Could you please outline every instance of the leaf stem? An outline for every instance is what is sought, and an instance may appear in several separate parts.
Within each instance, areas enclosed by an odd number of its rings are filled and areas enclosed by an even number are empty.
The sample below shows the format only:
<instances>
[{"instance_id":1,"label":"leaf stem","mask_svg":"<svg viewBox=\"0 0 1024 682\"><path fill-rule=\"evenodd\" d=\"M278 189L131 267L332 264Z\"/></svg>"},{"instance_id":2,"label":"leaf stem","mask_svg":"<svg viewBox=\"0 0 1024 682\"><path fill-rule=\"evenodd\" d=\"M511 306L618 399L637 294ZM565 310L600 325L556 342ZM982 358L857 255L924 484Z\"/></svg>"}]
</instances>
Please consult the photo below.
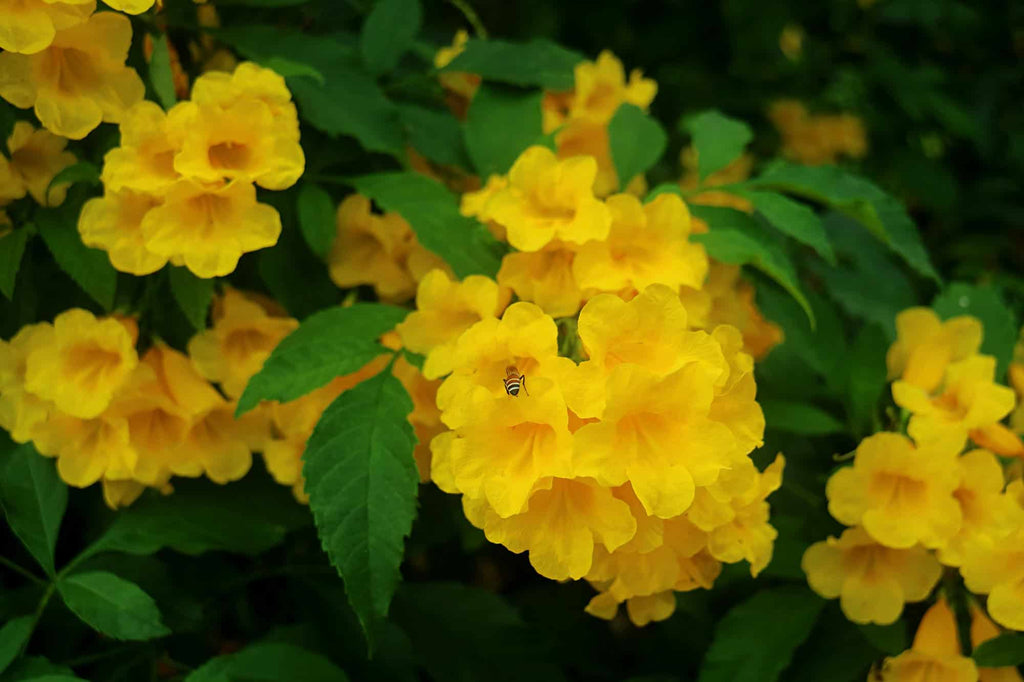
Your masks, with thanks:
<instances>
[{"instance_id":1,"label":"leaf stem","mask_svg":"<svg viewBox=\"0 0 1024 682\"><path fill-rule=\"evenodd\" d=\"M470 4L464 0L449 0L449 3L459 10L473 29L477 37L484 40L488 39L488 33L474 8Z\"/></svg>"},{"instance_id":2,"label":"leaf stem","mask_svg":"<svg viewBox=\"0 0 1024 682\"><path fill-rule=\"evenodd\" d=\"M0 556L0 564L28 579L40 585L46 585L47 581L37 576L30 571L9 559L1 555Z\"/></svg>"}]
</instances>

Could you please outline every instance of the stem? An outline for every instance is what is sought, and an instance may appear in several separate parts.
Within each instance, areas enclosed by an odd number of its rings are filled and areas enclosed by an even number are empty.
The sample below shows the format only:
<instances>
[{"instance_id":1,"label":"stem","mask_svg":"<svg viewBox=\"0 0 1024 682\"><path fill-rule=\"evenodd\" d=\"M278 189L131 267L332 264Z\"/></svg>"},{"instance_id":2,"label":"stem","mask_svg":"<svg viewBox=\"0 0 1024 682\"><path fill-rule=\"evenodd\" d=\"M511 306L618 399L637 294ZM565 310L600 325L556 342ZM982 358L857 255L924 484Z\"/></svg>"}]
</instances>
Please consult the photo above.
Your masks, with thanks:
<instances>
[{"instance_id":1,"label":"stem","mask_svg":"<svg viewBox=\"0 0 1024 682\"><path fill-rule=\"evenodd\" d=\"M33 615L28 634L25 638L19 652L19 655L26 650L33 633L37 626L50 599L53 595L56 589L56 581L48 584Z\"/></svg>"},{"instance_id":2,"label":"stem","mask_svg":"<svg viewBox=\"0 0 1024 682\"><path fill-rule=\"evenodd\" d=\"M0 564L5 566L11 570L40 585L45 585L48 583L45 580L37 576L28 570L3 556L0 556Z\"/></svg>"},{"instance_id":3,"label":"stem","mask_svg":"<svg viewBox=\"0 0 1024 682\"><path fill-rule=\"evenodd\" d=\"M472 6L464 0L449 0L449 2L461 12L474 31L477 37L481 39L488 39L488 33L478 15Z\"/></svg>"}]
</instances>

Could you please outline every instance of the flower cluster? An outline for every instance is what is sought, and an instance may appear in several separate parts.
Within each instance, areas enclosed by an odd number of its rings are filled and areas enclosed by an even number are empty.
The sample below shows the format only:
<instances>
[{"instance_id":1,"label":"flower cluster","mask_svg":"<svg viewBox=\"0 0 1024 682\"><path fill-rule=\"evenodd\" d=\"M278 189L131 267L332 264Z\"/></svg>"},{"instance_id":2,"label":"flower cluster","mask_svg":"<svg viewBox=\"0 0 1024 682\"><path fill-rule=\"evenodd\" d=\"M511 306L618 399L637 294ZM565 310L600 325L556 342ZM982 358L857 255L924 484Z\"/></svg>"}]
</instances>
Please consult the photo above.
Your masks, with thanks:
<instances>
[{"instance_id":1,"label":"flower cluster","mask_svg":"<svg viewBox=\"0 0 1024 682\"><path fill-rule=\"evenodd\" d=\"M198 276L206 278L226 275L234 270L242 254L276 244L282 226L275 208L257 201L256 186L278 191L292 186L304 170L304 155L300 145L297 113L282 76L249 62L240 64L233 74L208 72L195 81L191 100L179 103L166 113L156 104L143 100L125 112L121 124L121 145L106 154L102 174L105 195L85 203L78 223L83 243L107 251L114 268L141 276L155 271L168 262L187 267Z\"/></svg>"},{"instance_id":2,"label":"flower cluster","mask_svg":"<svg viewBox=\"0 0 1024 682\"><path fill-rule=\"evenodd\" d=\"M1001 422L1014 408L1014 391L995 382L995 358L977 354L982 340L982 325L972 317L960 317L941 322L930 309L913 308L897 316L898 337L887 355L893 398L908 417L907 434L885 432L866 437L856 449L852 466L841 468L829 479L826 490L831 515L850 528L839 537L815 544L804 554L803 565L811 587L825 598L839 597L845 615L854 622L888 624L900 617L904 603L926 599L940 578L943 566L959 569L969 591L987 596L987 610L994 620L1005 627L1024 630L1024 493L1024 481L1011 479L999 456L1024 456L1020 439Z\"/></svg>"},{"instance_id":3,"label":"flower cluster","mask_svg":"<svg viewBox=\"0 0 1024 682\"><path fill-rule=\"evenodd\" d=\"M709 331L691 329L678 289L656 281L625 298L611 294L593 295L559 341L559 324L536 303L523 299L508 306L509 292L489 278L476 276L457 282L435 270L420 283L416 309L396 329L406 349L425 354L424 374L427 379L443 378L436 399L444 429L431 440L431 478L445 491L462 495L465 514L492 540L516 552L527 552L537 572L554 580L587 578L599 591L587 611L610 619L624 601L631 619L639 624L668 617L674 609L673 591L710 587L724 562L748 561L754 575L769 563L775 531L768 523L767 496L780 485L782 459L760 474L747 455L760 444L765 421L754 397L753 359L745 352L739 331L724 324Z\"/></svg>"},{"instance_id":4,"label":"flower cluster","mask_svg":"<svg viewBox=\"0 0 1024 682\"><path fill-rule=\"evenodd\" d=\"M41 206L55 206L64 202L68 184L62 183L50 187L51 182L59 172L77 161L74 154L66 150L67 140L42 129L36 129L29 122L17 121L10 136L7 140L7 157L0 153L0 235L3 225L9 222L2 209L11 202L29 195Z\"/></svg>"},{"instance_id":5,"label":"flower cluster","mask_svg":"<svg viewBox=\"0 0 1024 682\"><path fill-rule=\"evenodd\" d=\"M768 117L782 138L782 154L788 158L809 165L835 164L840 154L856 159L864 157L867 151L867 138L863 123L859 118L851 114L818 115L810 114L801 102L793 100L779 100L772 104L768 112Z\"/></svg>"}]
</instances>

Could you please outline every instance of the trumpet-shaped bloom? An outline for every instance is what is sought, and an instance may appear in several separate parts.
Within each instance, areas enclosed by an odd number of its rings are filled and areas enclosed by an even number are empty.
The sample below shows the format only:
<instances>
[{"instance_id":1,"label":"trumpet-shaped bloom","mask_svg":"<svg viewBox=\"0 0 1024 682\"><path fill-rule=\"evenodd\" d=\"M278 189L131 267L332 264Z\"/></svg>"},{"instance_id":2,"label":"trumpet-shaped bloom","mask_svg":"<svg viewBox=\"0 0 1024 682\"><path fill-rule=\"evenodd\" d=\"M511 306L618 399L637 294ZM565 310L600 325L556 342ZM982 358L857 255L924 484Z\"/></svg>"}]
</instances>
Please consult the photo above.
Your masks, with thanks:
<instances>
[{"instance_id":1,"label":"trumpet-shaped bloom","mask_svg":"<svg viewBox=\"0 0 1024 682\"><path fill-rule=\"evenodd\" d=\"M103 122L119 122L130 107L143 98L144 85L136 72L125 65L132 34L130 22L125 16L111 12L101 12L93 15L86 21L59 31L46 49L29 56L8 52L0 53L0 96L19 108L34 107L37 118L52 133L73 139L81 139Z\"/></svg>"},{"instance_id":2,"label":"trumpet-shaped bloom","mask_svg":"<svg viewBox=\"0 0 1024 682\"><path fill-rule=\"evenodd\" d=\"M926 613L917 629L912 648L895 657L886 659L878 678L884 682L916 682L926 680L933 680L945 682L977 682L979 674L973 659L962 656L955 617L944 598L940 598Z\"/></svg>"},{"instance_id":3,"label":"trumpet-shaped bloom","mask_svg":"<svg viewBox=\"0 0 1024 682\"><path fill-rule=\"evenodd\" d=\"M997 637L1002 633L976 604L972 603L971 608L972 617L970 629L970 636L972 647L976 649L980 644ZM979 668L979 682L1024 682L1024 678L1015 667L1002 667L998 668Z\"/></svg>"},{"instance_id":4,"label":"trumpet-shaped bloom","mask_svg":"<svg viewBox=\"0 0 1024 682\"><path fill-rule=\"evenodd\" d=\"M504 519L480 501L465 496L463 501L469 520L483 529L491 542L502 544L515 553L529 552L530 561L539 574L554 580L580 579L591 569L595 543L601 543L610 552L631 539L636 529L636 523L627 504L613 496L611 491L590 479L555 478L531 495L525 509L520 513Z\"/></svg>"},{"instance_id":5,"label":"trumpet-shaped bloom","mask_svg":"<svg viewBox=\"0 0 1024 682\"><path fill-rule=\"evenodd\" d=\"M225 72L208 70L196 80L193 86L191 101L203 106L209 105L229 109L238 104L251 104L260 103L268 107L276 124L272 134L295 140L299 140L299 126L297 112L284 78L272 70L250 62L243 62ZM205 8L199 7L200 14Z\"/></svg>"},{"instance_id":6,"label":"trumpet-shaped bloom","mask_svg":"<svg viewBox=\"0 0 1024 682\"><path fill-rule=\"evenodd\" d=\"M940 321L935 312L928 308L918 307L905 310L896 316L897 339L889 349L886 357L890 380L900 379L927 392L933 392L941 384L948 363L962 361L977 353L982 341L982 325L976 318L968 316L955 317L944 322Z\"/></svg>"},{"instance_id":7,"label":"trumpet-shaped bloom","mask_svg":"<svg viewBox=\"0 0 1024 682\"><path fill-rule=\"evenodd\" d=\"M165 192L181 178L180 174L175 170L174 159L181 145L180 130L172 130L168 125L167 115L158 104L142 100L126 111L120 123L120 146L113 149L105 155L101 178L106 189L115 191L126 188L142 192L161 194Z\"/></svg>"},{"instance_id":8,"label":"trumpet-shaped bloom","mask_svg":"<svg viewBox=\"0 0 1024 682\"><path fill-rule=\"evenodd\" d=\"M64 183L56 185L48 191L51 181L63 169L77 162L77 158L71 152L65 151L67 140L42 129L35 129L29 122L17 121L6 145L10 153L10 168L36 202L43 206L57 206L64 202L68 185Z\"/></svg>"},{"instance_id":9,"label":"trumpet-shaped bloom","mask_svg":"<svg viewBox=\"0 0 1024 682\"><path fill-rule=\"evenodd\" d=\"M848 619L856 623L874 623L885 625L895 622L902 612L905 603L923 600L929 595L941 576L942 568L931 553L919 546L902 549L895 549L879 544L860 527L846 529L839 538L830 537L825 541L816 543L805 551L801 564L811 588L825 599L839 598L841 608Z\"/></svg>"},{"instance_id":10,"label":"trumpet-shaped bloom","mask_svg":"<svg viewBox=\"0 0 1024 682\"><path fill-rule=\"evenodd\" d=\"M781 135L783 144L782 154L807 165L834 164L840 154L855 158L862 158L867 152L866 131L861 120L852 114L820 115L810 115L802 103L792 100L780 100L772 104L767 115Z\"/></svg>"},{"instance_id":11,"label":"trumpet-shaped bloom","mask_svg":"<svg viewBox=\"0 0 1024 682\"><path fill-rule=\"evenodd\" d=\"M509 243L520 251L537 251L554 239L581 244L593 239L601 240L607 237L611 222L611 215L607 207L594 196L593 185L598 166L593 158L584 156L558 160L553 152L544 147L532 146L522 153L510 169L508 187L495 193L486 206L489 217L506 228Z\"/></svg>"},{"instance_id":12,"label":"trumpet-shaped bloom","mask_svg":"<svg viewBox=\"0 0 1024 682\"><path fill-rule=\"evenodd\" d=\"M52 338L53 330L51 324L43 322L24 326L9 342L0 341L0 427L7 431L15 442L23 443L33 439L38 427L45 422L52 410L52 403L24 389L28 355L35 349Z\"/></svg>"},{"instance_id":13,"label":"trumpet-shaped bloom","mask_svg":"<svg viewBox=\"0 0 1024 682\"><path fill-rule=\"evenodd\" d=\"M236 290L227 288L215 307L213 326L193 337L188 344L189 355L201 375L212 382L219 383L226 394L233 399L239 397L249 379L260 370L273 349L281 340L298 326L298 322L292 318L273 316L263 307Z\"/></svg>"},{"instance_id":14,"label":"trumpet-shaped bloom","mask_svg":"<svg viewBox=\"0 0 1024 682\"><path fill-rule=\"evenodd\" d=\"M621 104L628 103L646 110L657 94L657 84L652 80L643 78L641 70L633 70L627 81L622 62L610 52L605 49L594 62L582 62L574 68L575 89L570 110L570 117L587 119L602 123L607 123Z\"/></svg>"},{"instance_id":15,"label":"trumpet-shaped bloom","mask_svg":"<svg viewBox=\"0 0 1024 682\"><path fill-rule=\"evenodd\" d=\"M223 276L233 272L242 254L275 245L282 229L279 213L271 206L257 202L255 187L250 183L235 181L222 186L205 185L183 180L168 189L164 203L151 209L143 219L141 228L146 248L154 254L171 259L180 258L182 263L197 276L206 278Z\"/></svg>"},{"instance_id":16,"label":"trumpet-shaped bloom","mask_svg":"<svg viewBox=\"0 0 1024 682\"><path fill-rule=\"evenodd\" d=\"M0 8L0 49L13 53L32 54L42 51L52 43L58 30L64 29L87 20L95 9L95 0L28 0L19 2L5 3Z\"/></svg>"},{"instance_id":17,"label":"trumpet-shaped bloom","mask_svg":"<svg viewBox=\"0 0 1024 682\"><path fill-rule=\"evenodd\" d=\"M504 256L497 277L498 283L513 290L519 299L534 303L552 317L569 317L577 313L584 298L584 294L572 270L577 247L555 239L540 250L531 252L510 252Z\"/></svg>"},{"instance_id":18,"label":"trumpet-shaped bloom","mask_svg":"<svg viewBox=\"0 0 1024 682\"><path fill-rule=\"evenodd\" d=\"M892 386L893 398L898 405L910 411L912 415L908 430L915 439L922 440L937 438L959 438L962 442L968 435L996 424L1012 411L1015 404L1014 390L994 382L996 362L994 357L977 355L949 365L945 373L945 381L938 394L934 397L920 387L905 381L895 381Z\"/></svg>"},{"instance_id":19,"label":"trumpet-shaped bloom","mask_svg":"<svg viewBox=\"0 0 1024 682\"><path fill-rule=\"evenodd\" d=\"M996 542L1005 537L1013 530L1013 523L1018 512L1012 499L1003 493L1004 475L1000 462L992 453L985 450L972 450L959 458L958 463L960 483L953 494L960 506L962 517L961 529L937 554L944 565L960 566L969 545L980 542L987 543Z\"/></svg>"},{"instance_id":20,"label":"trumpet-shaped bloom","mask_svg":"<svg viewBox=\"0 0 1024 682\"><path fill-rule=\"evenodd\" d=\"M828 481L826 489L831 515L846 525L861 525L878 542L891 548L908 548L920 543L930 548L941 547L959 531L962 520L960 506L953 494L959 482L957 459L960 443L941 439L916 446L907 437L893 433L877 433L863 440L857 448L853 466L840 469Z\"/></svg>"},{"instance_id":21,"label":"trumpet-shaped bloom","mask_svg":"<svg viewBox=\"0 0 1024 682\"><path fill-rule=\"evenodd\" d=\"M611 156L610 141L607 124L584 118L577 118L568 120L555 136L557 154L560 159L582 156L593 158L597 165L597 172L593 184L594 195L604 197L620 189L620 180ZM635 176L642 179L642 175Z\"/></svg>"},{"instance_id":22,"label":"trumpet-shaped bloom","mask_svg":"<svg viewBox=\"0 0 1024 682\"><path fill-rule=\"evenodd\" d=\"M642 291L652 284L659 283L674 288L685 286L700 288L708 271L708 261L703 246L689 242L689 212L679 197L673 194L663 194L647 204L641 204L637 198L626 193L608 198L607 205L612 215L612 226L606 241L590 241L581 247L573 263L573 271L580 288L614 292L626 289Z\"/></svg>"},{"instance_id":23,"label":"trumpet-shaped bloom","mask_svg":"<svg viewBox=\"0 0 1024 682\"><path fill-rule=\"evenodd\" d=\"M420 281L416 297L416 310L410 313L396 328L404 346L413 352L425 354L424 375L434 380L451 372L457 338L467 329L480 320L499 316L508 304L509 294L488 277L472 275L461 282L453 281L444 270L433 270Z\"/></svg>"},{"instance_id":24,"label":"trumpet-shaped bloom","mask_svg":"<svg viewBox=\"0 0 1024 682\"><path fill-rule=\"evenodd\" d=\"M87 420L99 416L109 405L116 391L120 389L137 364L138 359L130 333L120 321L110 318L98 319L90 312L80 309L71 309L57 316L51 328L43 328L26 360L25 389L43 399L52 401L57 409L73 417Z\"/></svg>"},{"instance_id":25,"label":"trumpet-shaped bloom","mask_svg":"<svg viewBox=\"0 0 1024 682\"><path fill-rule=\"evenodd\" d=\"M56 413L50 417L34 436L34 444L40 453L57 458L57 471L63 481L73 487L88 487L105 476L114 479L127 479L131 477L137 461L137 455L130 442L128 422L123 418L105 415L89 419L81 419L62 413Z\"/></svg>"},{"instance_id":26,"label":"trumpet-shaped bloom","mask_svg":"<svg viewBox=\"0 0 1024 682\"><path fill-rule=\"evenodd\" d=\"M105 250L114 269L140 276L156 272L168 262L168 257L152 252L147 248L142 231L142 222L152 208L160 205L160 198L126 189L117 191L107 187L103 196L91 199L85 203L79 216L78 229L83 242L87 246Z\"/></svg>"},{"instance_id":27,"label":"trumpet-shaped bloom","mask_svg":"<svg viewBox=\"0 0 1024 682\"><path fill-rule=\"evenodd\" d=\"M987 609L993 620L1006 627L1016 630L1024 630L1024 508L1017 510L1016 527L1010 535L995 542L985 542L969 545L965 549L960 570L968 590L981 594L988 594Z\"/></svg>"}]
</instances>

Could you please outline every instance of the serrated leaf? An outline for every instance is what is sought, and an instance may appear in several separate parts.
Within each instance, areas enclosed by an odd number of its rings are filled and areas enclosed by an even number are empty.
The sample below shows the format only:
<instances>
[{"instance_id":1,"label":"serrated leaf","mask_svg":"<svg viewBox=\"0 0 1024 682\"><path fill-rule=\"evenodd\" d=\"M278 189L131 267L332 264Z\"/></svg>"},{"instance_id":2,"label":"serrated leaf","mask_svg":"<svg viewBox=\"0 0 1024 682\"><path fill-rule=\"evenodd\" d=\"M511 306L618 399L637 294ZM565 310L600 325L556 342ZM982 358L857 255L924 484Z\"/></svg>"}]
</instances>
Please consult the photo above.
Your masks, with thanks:
<instances>
[{"instance_id":1,"label":"serrated leaf","mask_svg":"<svg viewBox=\"0 0 1024 682\"><path fill-rule=\"evenodd\" d=\"M8 620L0 630L0 673L4 672L21 653L32 632L35 621L32 615L26 615Z\"/></svg>"},{"instance_id":2,"label":"serrated leaf","mask_svg":"<svg viewBox=\"0 0 1024 682\"><path fill-rule=\"evenodd\" d=\"M236 653L216 658L189 674L184 682L233 682L237 680L247 682L347 682L348 678L342 670L324 656L291 644L279 642L265 642L252 645Z\"/></svg>"},{"instance_id":3,"label":"serrated leaf","mask_svg":"<svg viewBox=\"0 0 1024 682\"><path fill-rule=\"evenodd\" d=\"M289 401L302 396L326 384L336 377L356 371L377 357L389 351L378 343L379 337L403 320L408 311L401 307L374 303L357 303L349 307L334 307L312 315L277 345L258 373L251 378L239 400L237 414L241 415L265 400Z\"/></svg>"},{"instance_id":4,"label":"serrated leaf","mask_svg":"<svg viewBox=\"0 0 1024 682\"><path fill-rule=\"evenodd\" d=\"M164 109L169 109L177 103L177 97L174 82L167 34L152 36L153 48L149 63L149 76L150 82L160 102Z\"/></svg>"},{"instance_id":5,"label":"serrated leaf","mask_svg":"<svg viewBox=\"0 0 1024 682\"><path fill-rule=\"evenodd\" d=\"M821 219L810 207L775 192L752 191L739 194L751 201L756 209L778 230L815 250L824 260L833 265L836 263L836 256Z\"/></svg>"},{"instance_id":6,"label":"serrated leaf","mask_svg":"<svg viewBox=\"0 0 1024 682\"><path fill-rule=\"evenodd\" d=\"M521 153L528 147L539 142L543 136L541 106L543 94L539 92L523 92L484 85L479 88L468 109L464 130L466 148L473 165L483 179L493 174L505 174Z\"/></svg>"},{"instance_id":7,"label":"serrated leaf","mask_svg":"<svg viewBox=\"0 0 1024 682\"><path fill-rule=\"evenodd\" d=\"M693 145L698 155L698 170L700 181L704 180L713 173L725 167L740 156L753 136L750 127L745 123L727 116L716 110L707 110L682 120L682 128L690 133Z\"/></svg>"},{"instance_id":8,"label":"serrated leaf","mask_svg":"<svg viewBox=\"0 0 1024 682\"><path fill-rule=\"evenodd\" d=\"M460 215L457 198L437 181L415 172L395 172L360 176L352 179L352 183L361 194L369 197L383 209L396 212L408 221L423 246L439 256L449 264L457 277L462 278L472 274L481 274L493 277L499 268L503 246L475 220Z\"/></svg>"},{"instance_id":9,"label":"serrated leaf","mask_svg":"<svg viewBox=\"0 0 1024 682\"><path fill-rule=\"evenodd\" d=\"M78 183L95 186L100 184L100 170L95 164L85 161L81 161L64 168L54 175L49 184L46 193L48 197L51 191L55 188L61 185L70 185Z\"/></svg>"},{"instance_id":10,"label":"serrated leaf","mask_svg":"<svg viewBox=\"0 0 1024 682\"><path fill-rule=\"evenodd\" d=\"M986 668L1013 667L1024 665L1024 634L1018 633L1006 633L983 642L976 647L972 655L978 666Z\"/></svg>"},{"instance_id":11,"label":"serrated leaf","mask_svg":"<svg viewBox=\"0 0 1024 682\"><path fill-rule=\"evenodd\" d=\"M10 232L0 238L0 291L7 299L12 300L16 282L17 274L20 268L21 262L29 235L28 230L18 229Z\"/></svg>"},{"instance_id":12,"label":"serrated leaf","mask_svg":"<svg viewBox=\"0 0 1024 682\"><path fill-rule=\"evenodd\" d=\"M400 580L399 568L403 557L405 538L409 535L416 512L418 474L412 454L417 440L406 416L414 409L412 402L399 381L387 370L343 393L326 409L309 440L303 457L305 486L323 547L343 578L348 599L369 638L373 623L386 617L392 597Z\"/></svg>"},{"instance_id":13,"label":"serrated leaf","mask_svg":"<svg viewBox=\"0 0 1024 682\"><path fill-rule=\"evenodd\" d=\"M83 244L76 227L75 218L69 215L69 210L53 209L38 209L35 214L36 223L41 237L62 270L106 310L111 310L113 306L117 282L117 273L111 265L106 252L88 247Z\"/></svg>"},{"instance_id":14,"label":"serrated leaf","mask_svg":"<svg viewBox=\"0 0 1024 682\"><path fill-rule=\"evenodd\" d=\"M813 328L815 324L814 313L806 296L800 287L794 266L787 253L762 230L758 226L750 216L734 209L694 205L690 207L692 214L708 223L710 229L709 233L691 236L694 241L704 244L709 255L719 261L729 264L750 265L763 272L779 284L801 305Z\"/></svg>"},{"instance_id":15,"label":"serrated leaf","mask_svg":"<svg viewBox=\"0 0 1024 682\"><path fill-rule=\"evenodd\" d=\"M299 191L297 202L297 211L299 227L307 244L314 253L322 258L326 257L331 248L337 233L335 214L336 210L335 203L328 192L318 185L311 183L303 183Z\"/></svg>"},{"instance_id":16,"label":"serrated leaf","mask_svg":"<svg viewBox=\"0 0 1024 682\"><path fill-rule=\"evenodd\" d=\"M60 480L53 461L38 454L31 444L14 446L7 459L0 477L0 498L8 524L24 545L49 575L55 575L54 552L61 523L67 504L67 486Z\"/></svg>"},{"instance_id":17,"label":"serrated leaf","mask_svg":"<svg viewBox=\"0 0 1024 682\"><path fill-rule=\"evenodd\" d=\"M400 118L410 145L418 152L428 159L438 164L453 166L468 170L471 166L463 135L462 125L449 110L439 111L411 104L399 104Z\"/></svg>"},{"instance_id":18,"label":"serrated leaf","mask_svg":"<svg viewBox=\"0 0 1024 682\"><path fill-rule=\"evenodd\" d=\"M364 63L373 74L380 74L393 70L401 57L411 45L422 24L422 10L419 0L377 0L364 22L360 36L360 48Z\"/></svg>"},{"instance_id":19,"label":"serrated leaf","mask_svg":"<svg viewBox=\"0 0 1024 682\"><path fill-rule=\"evenodd\" d=\"M462 52L440 71L447 72L466 72L478 74L485 80L520 86L536 86L555 91L571 90L574 85L574 67L586 59L581 55L544 39L535 39L527 43L516 43L498 40L484 40L470 39Z\"/></svg>"},{"instance_id":20,"label":"serrated leaf","mask_svg":"<svg viewBox=\"0 0 1024 682\"><path fill-rule=\"evenodd\" d=\"M169 630L163 625L158 607L149 595L135 584L106 571L92 571L64 577L58 581L57 587L68 608L92 628L108 636L123 640L146 640L169 634Z\"/></svg>"},{"instance_id":21,"label":"serrated leaf","mask_svg":"<svg viewBox=\"0 0 1024 682\"><path fill-rule=\"evenodd\" d=\"M780 161L773 164L754 180L747 182L750 187L776 190L825 204L853 218L862 224L920 274L939 282L938 276L922 243L916 227L900 203L868 180L848 173L835 166L804 166Z\"/></svg>"},{"instance_id":22,"label":"serrated leaf","mask_svg":"<svg viewBox=\"0 0 1024 682\"><path fill-rule=\"evenodd\" d=\"M461 682L469 680L487 680L491 682L557 682L564 679L558 668L552 664L542 635L537 629L527 626L516 611L500 596L482 589L454 583L404 583L396 594L392 618L409 636L418 659L432 678L438 682Z\"/></svg>"},{"instance_id":23,"label":"serrated leaf","mask_svg":"<svg viewBox=\"0 0 1024 682\"><path fill-rule=\"evenodd\" d=\"M1008 307L997 289L987 285L975 286L965 283L956 282L951 284L938 295L933 302L932 306L941 319L946 319L960 315L971 315L981 321L984 330L981 352L996 357L998 363L996 380L1000 381L1004 377L1013 355L1013 351L1017 340L1018 328L1013 311Z\"/></svg>"},{"instance_id":24,"label":"serrated leaf","mask_svg":"<svg viewBox=\"0 0 1024 682\"><path fill-rule=\"evenodd\" d=\"M760 401L765 418L766 428L804 435L813 436L842 432L846 429L843 424L829 413L811 404L797 402L765 399Z\"/></svg>"},{"instance_id":25,"label":"serrated leaf","mask_svg":"<svg viewBox=\"0 0 1024 682\"><path fill-rule=\"evenodd\" d=\"M611 156L619 179L620 186L626 186L631 179L646 172L661 158L667 143L667 134L659 123L633 104L623 103L616 111L608 125L608 132Z\"/></svg>"},{"instance_id":26,"label":"serrated leaf","mask_svg":"<svg viewBox=\"0 0 1024 682\"><path fill-rule=\"evenodd\" d=\"M201 330L206 328L207 317L215 286L215 280L199 278L190 272L187 268L169 266L169 277L171 292L182 311L195 329Z\"/></svg>"},{"instance_id":27,"label":"serrated leaf","mask_svg":"<svg viewBox=\"0 0 1024 682\"><path fill-rule=\"evenodd\" d=\"M797 647L807 639L819 614L826 602L804 588L782 587L762 591L730 610L718 623L712 643L706 655L698 678L699 682L775 682L786 667Z\"/></svg>"}]
</instances>

